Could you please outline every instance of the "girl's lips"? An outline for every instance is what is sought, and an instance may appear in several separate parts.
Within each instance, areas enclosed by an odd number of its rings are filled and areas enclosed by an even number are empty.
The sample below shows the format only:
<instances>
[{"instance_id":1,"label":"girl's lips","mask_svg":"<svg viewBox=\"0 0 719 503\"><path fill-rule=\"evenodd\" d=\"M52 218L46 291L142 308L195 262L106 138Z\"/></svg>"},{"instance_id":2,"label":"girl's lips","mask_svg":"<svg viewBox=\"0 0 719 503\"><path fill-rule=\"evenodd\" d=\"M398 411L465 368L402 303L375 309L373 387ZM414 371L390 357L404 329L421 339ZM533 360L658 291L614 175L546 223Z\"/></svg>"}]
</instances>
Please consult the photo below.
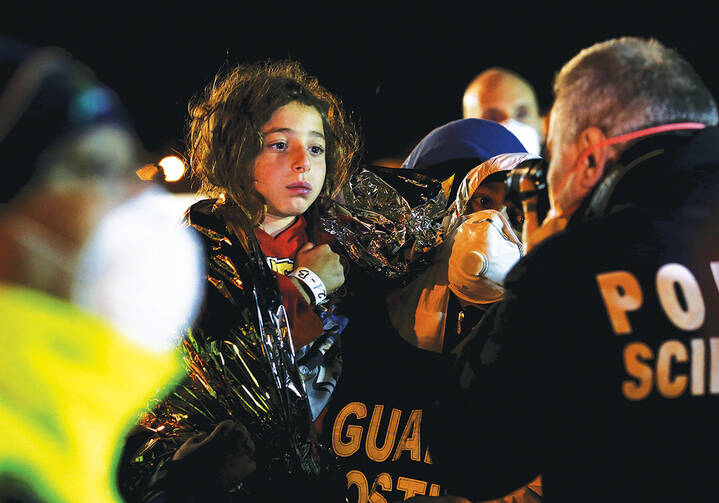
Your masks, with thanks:
<instances>
[{"instance_id":1,"label":"girl's lips","mask_svg":"<svg viewBox=\"0 0 719 503\"><path fill-rule=\"evenodd\" d=\"M309 194L312 190L312 185L306 182L297 182L287 185L287 189L293 192L301 194Z\"/></svg>"}]
</instances>

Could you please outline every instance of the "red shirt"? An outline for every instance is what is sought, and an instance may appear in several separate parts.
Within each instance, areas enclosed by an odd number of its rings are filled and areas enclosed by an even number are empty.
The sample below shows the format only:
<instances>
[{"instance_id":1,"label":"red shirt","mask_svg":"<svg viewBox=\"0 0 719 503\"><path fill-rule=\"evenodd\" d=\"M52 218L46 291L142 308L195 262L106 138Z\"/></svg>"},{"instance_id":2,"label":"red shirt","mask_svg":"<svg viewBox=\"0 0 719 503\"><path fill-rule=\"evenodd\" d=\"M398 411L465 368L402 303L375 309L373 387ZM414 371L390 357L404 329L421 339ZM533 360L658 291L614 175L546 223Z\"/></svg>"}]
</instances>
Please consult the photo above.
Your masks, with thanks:
<instances>
[{"instance_id":1,"label":"red shirt","mask_svg":"<svg viewBox=\"0 0 719 503\"><path fill-rule=\"evenodd\" d=\"M289 321L293 344L295 350L311 342L321 335L323 329L321 320L314 312L312 308L304 299L291 280L285 275L293 270L297 251L309 240L306 230L307 223L304 217L300 215L293 225L273 237L259 227L254 230L261 248L276 276Z\"/></svg>"}]
</instances>

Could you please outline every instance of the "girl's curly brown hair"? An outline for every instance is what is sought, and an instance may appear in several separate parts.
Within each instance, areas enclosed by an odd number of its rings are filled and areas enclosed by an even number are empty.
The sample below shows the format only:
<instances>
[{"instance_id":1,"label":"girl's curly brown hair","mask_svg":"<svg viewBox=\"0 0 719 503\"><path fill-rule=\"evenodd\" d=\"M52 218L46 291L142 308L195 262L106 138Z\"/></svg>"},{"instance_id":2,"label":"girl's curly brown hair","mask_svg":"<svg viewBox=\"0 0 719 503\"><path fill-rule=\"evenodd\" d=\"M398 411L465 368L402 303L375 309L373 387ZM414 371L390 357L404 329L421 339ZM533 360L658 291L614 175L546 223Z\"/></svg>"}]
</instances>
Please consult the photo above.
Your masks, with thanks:
<instances>
[{"instance_id":1,"label":"girl's curly brown hair","mask_svg":"<svg viewBox=\"0 0 719 503\"><path fill-rule=\"evenodd\" d=\"M253 187L253 161L262 149L261 128L277 109L291 102L296 102L316 108L322 118L326 143L326 175L321 195L332 197L349 177L360 151L360 139L357 127L347 116L339 99L323 87L295 61L281 60L238 65L228 70L220 71L206 88L190 101L186 140L191 170L202 191L215 196L223 194L227 203L243 210L253 225L259 225L265 217L265 200Z\"/></svg>"}]
</instances>

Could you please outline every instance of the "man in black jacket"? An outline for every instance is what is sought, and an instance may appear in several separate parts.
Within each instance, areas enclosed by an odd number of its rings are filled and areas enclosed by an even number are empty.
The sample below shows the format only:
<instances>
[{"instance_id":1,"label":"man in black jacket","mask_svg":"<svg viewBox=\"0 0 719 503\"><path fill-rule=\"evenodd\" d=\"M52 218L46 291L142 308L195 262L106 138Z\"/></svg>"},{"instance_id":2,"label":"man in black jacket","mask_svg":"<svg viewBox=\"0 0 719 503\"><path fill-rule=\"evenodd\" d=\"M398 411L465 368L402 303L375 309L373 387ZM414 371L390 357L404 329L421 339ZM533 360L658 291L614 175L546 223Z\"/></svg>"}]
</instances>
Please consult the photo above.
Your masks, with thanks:
<instances>
[{"instance_id":1,"label":"man in black jacket","mask_svg":"<svg viewBox=\"0 0 719 503\"><path fill-rule=\"evenodd\" d=\"M578 53L556 76L548 137L550 159L547 178L551 209L541 228L529 240L532 249L505 278L505 297L475 330L458 357L453 385L427 418L433 461L458 482L472 480L461 494L481 501L504 493L542 474L546 502L717 501L715 453L719 450L719 242L715 217L719 208L719 135L716 102L689 64L676 53L656 41L627 37L596 44Z\"/></svg>"}]
</instances>

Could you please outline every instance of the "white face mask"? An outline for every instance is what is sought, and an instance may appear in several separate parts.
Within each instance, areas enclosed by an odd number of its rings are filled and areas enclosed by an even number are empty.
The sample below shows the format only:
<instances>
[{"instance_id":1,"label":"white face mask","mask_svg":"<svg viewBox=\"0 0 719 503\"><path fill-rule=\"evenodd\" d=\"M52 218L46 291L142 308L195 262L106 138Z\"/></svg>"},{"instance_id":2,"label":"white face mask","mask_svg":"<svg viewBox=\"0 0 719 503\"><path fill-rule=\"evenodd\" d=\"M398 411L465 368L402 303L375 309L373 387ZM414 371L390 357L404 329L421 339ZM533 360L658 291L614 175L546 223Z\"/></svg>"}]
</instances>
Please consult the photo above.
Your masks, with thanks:
<instances>
[{"instance_id":1,"label":"white face mask","mask_svg":"<svg viewBox=\"0 0 719 503\"><path fill-rule=\"evenodd\" d=\"M450 238L452 247L449 259L448 274L449 288L461 300L474 304L488 304L502 299L504 292L503 281L508 272L522 256L522 244L503 215L495 210L483 210L469 215Z\"/></svg>"},{"instance_id":2,"label":"white face mask","mask_svg":"<svg viewBox=\"0 0 719 503\"><path fill-rule=\"evenodd\" d=\"M151 187L118 206L104 216L80 254L72 289L72 302L104 317L121 332L146 348L157 351L164 351L173 347L180 341L183 331L198 313L202 298L205 278L203 252L198 238L191 230L180 226L181 213L176 210L171 194Z\"/></svg>"},{"instance_id":3,"label":"white face mask","mask_svg":"<svg viewBox=\"0 0 719 503\"><path fill-rule=\"evenodd\" d=\"M152 188L145 190L109 210L99 221L86 241L79 245L64 238L39 221L26 216L16 216L10 229L15 242L22 247L27 275L24 282L27 286L61 296L69 295L71 302L102 317L121 333L147 349L160 352L173 348L179 341L184 330L197 314L202 300L204 281L204 262L201 244L194 232L179 225L182 212L176 207L171 195L159 189ZM51 291L51 284L59 291Z\"/></svg>"},{"instance_id":4,"label":"white face mask","mask_svg":"<svg viewBox=\"0 0 719 503\"><path fill-rule=\"evenodd\" d=\"M540 155L541 151L541 139L539 133L531 126L511 118L510 118L500 123L507 128L510 132L516 136L525 148L528 153Z\"/></svg>"}]
</instances>

